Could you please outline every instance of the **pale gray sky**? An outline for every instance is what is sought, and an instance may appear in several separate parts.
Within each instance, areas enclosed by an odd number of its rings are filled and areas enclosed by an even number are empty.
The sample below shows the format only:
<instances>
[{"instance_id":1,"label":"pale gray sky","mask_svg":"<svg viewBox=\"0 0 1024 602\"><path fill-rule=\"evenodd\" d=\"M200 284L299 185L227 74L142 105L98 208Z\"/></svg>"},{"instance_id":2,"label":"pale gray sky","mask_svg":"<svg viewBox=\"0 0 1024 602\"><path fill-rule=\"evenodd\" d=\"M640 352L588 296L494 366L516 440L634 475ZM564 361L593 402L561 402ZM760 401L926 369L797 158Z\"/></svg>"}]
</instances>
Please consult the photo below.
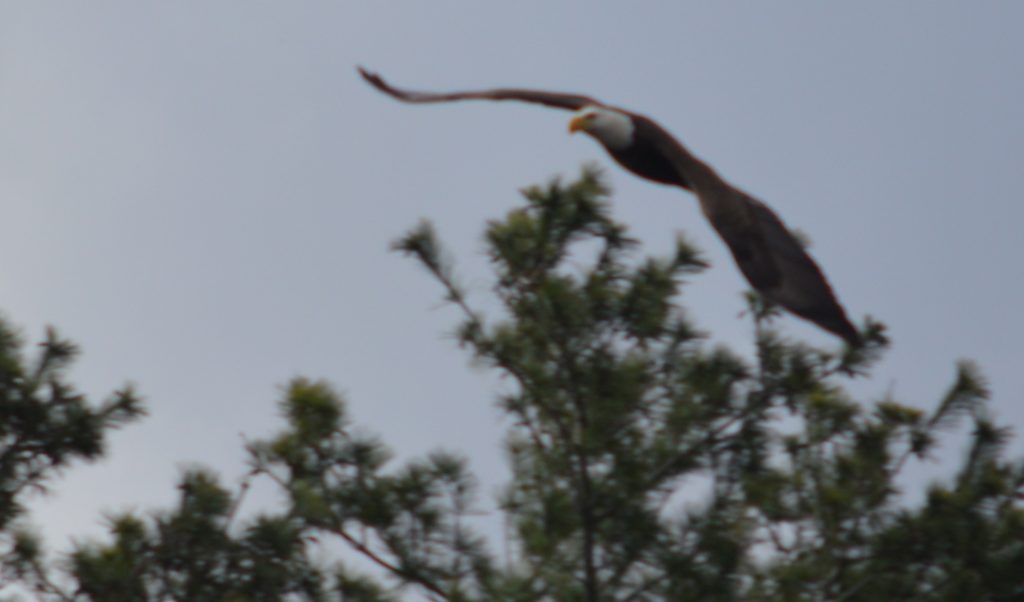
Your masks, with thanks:
<instances>
[{"instance_id":1,"label":"pale gray sky","mask_svg":"<svg viewBox=\"0 0 1024 602\"><path fill-rule=\"evenodd\" d=\"M231 2L94 2L0 3L0 188L5 221L0 246L0 309L35 342L50 323L85 349L73 379L95 398L131 379L149 400L150 418L115 435L104 462L74 468L31 506L54 546L102 532L101 512L172 504L179 469L195 462L214 467L232 484L244 471L241 438L267 436L279 426L275 404L281 384L298 374L327 378L348 394L357 421L409 455L442 445L470 454L489 495L504 473L492 374L473 370L449 336L458 314L439 307L440 290L415 264L388 251L388 244L423 217L431 218L460 261L460 273L482 301L488 281L481 240L482 224L519 203L517 189L559 174L573 177L586 160L605 165L616 191L615 212L652 253L666 252L682 230L707 251L715 266L686 288L685 303L714 341L750 350L749 323L737 317L745 284L689 194L636 179L613 165L593 140L566 135L567 113L535 107L482 103L412 108L379 95L355 76L361 63L401 85L438 90L515 85L586 93L654 117L731 181L761 198L814 240L813 250L854 319L870 314L889 324L894 346L871 378L852 387L868 401L887 395L929 407L949 384L957 358L974 358L991 380L998 417L1017 426L1024 424L1024 388L1021 173L1024 150L1024 4L1012 2L705 3ZM793 318L785 318L786 333L832 346L836 340Z\"/></svg>"}]
</instances>

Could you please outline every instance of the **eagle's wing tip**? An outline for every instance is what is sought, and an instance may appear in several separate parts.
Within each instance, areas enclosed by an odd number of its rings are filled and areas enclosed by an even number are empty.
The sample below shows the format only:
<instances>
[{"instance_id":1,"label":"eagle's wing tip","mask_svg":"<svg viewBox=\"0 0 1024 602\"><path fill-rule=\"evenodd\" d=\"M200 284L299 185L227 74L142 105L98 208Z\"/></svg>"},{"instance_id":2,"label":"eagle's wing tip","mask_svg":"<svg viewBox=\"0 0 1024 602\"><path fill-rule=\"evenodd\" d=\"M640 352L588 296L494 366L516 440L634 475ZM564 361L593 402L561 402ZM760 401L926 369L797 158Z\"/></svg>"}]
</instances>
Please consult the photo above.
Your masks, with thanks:
<instances>
[{"instance_id":1,"label":"eagle's wing tip","mask_svg":"<svg viewBox=\"0 0 1024 602\"><path fill-rule=\"evenodd\" d=\"M375 86L379 86L384 82L377 73L371 71L360 65L357 65L356 68L360 75L367 81Z\"/></svg>"},{"instance_id":2,"label":"eagle's wing tip","mask_svg":"<svg viewBox=\"0 0 1024 602\"><path fill-rule=\"evenodd\" d=\"M395 89L385 82L381 76L375 72L370 71L360 66L357 66L358 71L369 84L378 90L393 97L400 99L405 100L406 95L400 91Z\"/></svg>"}]
</instances>

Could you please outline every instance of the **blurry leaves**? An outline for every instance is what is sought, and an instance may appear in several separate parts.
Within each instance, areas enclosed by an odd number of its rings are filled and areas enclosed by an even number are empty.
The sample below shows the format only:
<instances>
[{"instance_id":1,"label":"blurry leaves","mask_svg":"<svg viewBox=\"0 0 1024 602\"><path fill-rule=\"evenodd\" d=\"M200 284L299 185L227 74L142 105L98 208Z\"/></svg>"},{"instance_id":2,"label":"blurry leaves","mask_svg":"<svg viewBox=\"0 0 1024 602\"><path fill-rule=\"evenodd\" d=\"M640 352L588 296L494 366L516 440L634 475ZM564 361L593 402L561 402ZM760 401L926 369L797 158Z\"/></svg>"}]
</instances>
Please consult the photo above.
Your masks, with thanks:
<instances>
[{"instance_id":1,"label":"blurry leaves","mask_svg":"<svg viewBox=\"0 0 1024 602\"><path fill-rule=\"evenodd\" d=\"M501 397L501 408L515 418L507 443L514 476L501 501L516 530L521 569L546 585L549 599L589 599L596 579L606 599L895 599L912 591L942 593L945 579L974 559L966 555L909 578L883 546L913 513L900 507L898 481L910 456L923 457L937 444L939 431L972 418L975 438L957 482L964 488L1001 495L1003 513L1020 513L1019 502L1008 495L1019 488L1020 472L999 460L1007 434L984 420L985 384L969 364L961 364L954 386L932 415L887 399L871 407L848 399L835 379L843 375L864 375L889 344L882 324L868 318L861 329L864 345L835 352L785 340L771 326L780 311L755 293L748 296L758 350L753 363L723 349L707 352L677 303L683 278L706 267L699 254L681 238L673 258L632 258L638 243L611 219L599 174L587 170L577 183L526 189L526 205L488 226L486 240L496 275L494 291L507 312L491 323L456 294L449 278L439 278L466 315L459 336L481 362L507 373L518 389ZM711 482L712 498L680 515L671 500L701 479ZM441 254L433 236L429 254L418 255L430 272L444 274L429 257ZM975 529L996 527L983 521Z\"/></svg>"},{"instance_id":2,"label":"blurry leaves","mask_svg":"<svg viewBox=\"0 0 1024 602\"><path fill-rule=\"evenodd\" d=\"M963 361L958 364L955 381L940 403L936 411L930 419L931 424L941 428L955 425L961 416L965 414L974 414L980 410L983 404L990 396L985 382L974 363Z\"/></svg>"},{"instance_id":3,"label":"blurry leaves","mask_svg":"<svg viewBox=\"0 0 1024 602\"><path fill-rule=\"evenodd\" d=\"M138 419L145 413L141 400L130 386L116 392L107 400L96 407L65 380L65 372L78 354L78 348L49 328L34 357L28 358L22 354L20 340L5 322L0 321L0 548L4 576L24 581L39 591L55 592L41 544L35 533L15 523L24 511L24 501L27 496L45 490L48 481L76 460L94 460L102 456L107 435L110 430Z\"/></svg>"},{"instance_id":4,"label":"blurry leaves","mask_svg":"<svg viewBox=\"0 0 1024 602\"><path fill-rule=\"evenodd\" d=\"M116 600L223 600L272 601L300 594L304 600L323 600L326 578L308 559L301 524L285 516L257 516L236 533L229 529L233 498L211 473L199 470L185 473L179 486L182 493L179 506L173 511L158 513L148 520L131 514L110 518L111 543L79 543L70 560L72 573L78 584L78 599L99 601Z\"/></svg>"},{"instance_id":5,"label":"blurry leaves","mask_svg":"<svg viewBox=\"0 0 1024 602\"><path fill-rule=\"evenodd\" d=\"M987 386L976 366L961 362L947 394L930 411L908 406L888 396L873 404L852 399L843 387L848 377L865 374L889 345L883 325L868 318L861 328L864 346L825 350L785 338L772 326L780 311L755 293L747 296L755 334L753 354L708 344L679 304L687 280L707 266L697 250L680 236L670 257L638 257L639 244L611 216L608 191L596 169L586 169L577 181L525 189L523 205L487 225L484 240L495 276L491 290L501 309L488 315L471 305L455 277L454 264L429 222L422 222L392 246L420 262L463 316L455 332L478 364L497 369L510 383L496 399L509 424L505 445L512 476L499 495L507 542L488 542L477 528L477 484L465 456L442 450L400 460L388 445L350 422L344 398L329 383L297 377L284 388L279 404L285 424L277 434L248 443L252 472L234 493L208 471L192 470L182 476L178 506L145 517L131 514L111 518L108 542L79 544L63 573L48 566L35 535L23 530L11 535L5 573L49 600L310 600L394 601L413 595L429 600L486 601L837 600L1024 600L1019 568L1024 565L1024 463L1004 459L1010 432L987 414ZM94 434L138 415L139 407L129 390L92 412L58 375L76 350L51 335L33 365L20 360L12 333L0 328L0 381L5 442L37 441L28 456L48 459L42 472L0 472L1 481L29 486L74 453L91 458L103 448ZM923 502L912 507L903 496L907 473L956 433L969 437L963 459L950 475L932 484ZM245 492L253 479L269 479L287 499L280 511L246 517L237 514ZM349 553L335 566L314 560L309 543ZM358 554L373 570L356 570L347 560ZM50 580L56 573L74 586L64 588Z\"/></svg>"}]
</instances>

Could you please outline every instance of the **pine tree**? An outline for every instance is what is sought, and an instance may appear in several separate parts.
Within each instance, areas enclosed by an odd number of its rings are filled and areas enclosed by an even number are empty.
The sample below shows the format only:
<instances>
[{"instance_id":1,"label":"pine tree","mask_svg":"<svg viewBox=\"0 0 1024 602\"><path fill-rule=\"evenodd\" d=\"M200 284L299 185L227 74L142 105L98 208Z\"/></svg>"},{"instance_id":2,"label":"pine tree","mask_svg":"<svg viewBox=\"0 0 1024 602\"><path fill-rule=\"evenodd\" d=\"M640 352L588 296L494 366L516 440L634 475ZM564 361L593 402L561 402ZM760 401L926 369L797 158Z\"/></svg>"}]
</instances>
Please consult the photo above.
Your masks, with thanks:
<instances>
[{"instance_id":1,"label":"pine tree","mask_svg":"<svg viewBox=\"0 0 1024 602\"><path fill-rule=\"evenodd\" d=\"M0 587L5 580L22 579L43 590L50 589L45 569L40 565L39 539L17 520L25 513L24 498L45 490L49 481L76 460L94 461L103 456L106 435L110 430L139 419L144 413L142 401L128 385L96 408L66 380L64 373L79 351L76 346L49 328L36 358L24 357L21 339L6 322L0 320L0 553L7 558L0 576Z\"/></svg>"},{"instance_id":2,"label":"pine tree","mask_svg":"<svg viewBox=\"0 0 1024 602\"><path fill-rule=\"evenodd\" d=\"M579 181L525 190L526 205L487 225L486 241L495 276L493 291L503 311L485 316L465 293L431 225L422 223L394 245L424 265L462 316L457 339L477 362L505 374L515 386L497 402L512 424L504 441L513 473L499 500L511 537L504 547L485 540L472 526L477 493L463 456L439 451L397 466L387 445L350 424L345 401L325 382L296 378L280 401L287 425L278 435L251 444L252 478L270 478L288 497L281 513L234 522L238 500L201 472L186 476L179 508L157 517L116 519L111 543L85 545L74 552L63 599L68 600L388 600L633 602L671 600L743 601L1024 600L1024 464L1003 457L1010 432L987 415L985 382L973 364L959 364L948 394L931 409L917 409L887 398L876 402L852 400L842 384L867 372L887 346L882 325L869 321L862 328L867 344L860 349L824 350L785 338L772 328L776 311L756 297L749 298L757 353L748 358L710 342L678 305L686 280L706 267L699 253L682 238L669 258L639 258L639 242L609 216L608 193L596 171L586 169ZM900 483L912 463L927 459L958 433L970 438L967 453L950 477L930 485L922 503L910 504ZM340 543L377 567L375 574L356 573L345 563L317 567L303 549L308 540Z\"/></svg>"}]
</instances>

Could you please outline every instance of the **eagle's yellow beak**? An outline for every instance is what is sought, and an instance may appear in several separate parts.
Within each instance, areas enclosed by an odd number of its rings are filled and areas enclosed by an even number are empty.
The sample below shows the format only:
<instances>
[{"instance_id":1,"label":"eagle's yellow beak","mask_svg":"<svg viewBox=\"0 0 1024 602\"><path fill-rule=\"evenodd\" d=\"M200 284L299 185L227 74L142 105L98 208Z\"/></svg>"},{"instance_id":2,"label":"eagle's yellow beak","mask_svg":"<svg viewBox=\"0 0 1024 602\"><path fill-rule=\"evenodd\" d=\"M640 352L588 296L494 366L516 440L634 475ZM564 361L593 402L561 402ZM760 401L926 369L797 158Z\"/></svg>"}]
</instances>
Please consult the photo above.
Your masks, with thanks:
<instances>
[{"instance_id":1,"label":"eagle's yellow beak","mask_svg":"<svg viewBox=\"0 0 1024 602\"><path fill-rule=\"evenodd\" d=\"M574 117L570 122L568 126L568 130L570 134L575 133L579 131L585 131L587 128L587 123L588 119L587 116L582 115Z\"/></svg>"}]
</instances>

